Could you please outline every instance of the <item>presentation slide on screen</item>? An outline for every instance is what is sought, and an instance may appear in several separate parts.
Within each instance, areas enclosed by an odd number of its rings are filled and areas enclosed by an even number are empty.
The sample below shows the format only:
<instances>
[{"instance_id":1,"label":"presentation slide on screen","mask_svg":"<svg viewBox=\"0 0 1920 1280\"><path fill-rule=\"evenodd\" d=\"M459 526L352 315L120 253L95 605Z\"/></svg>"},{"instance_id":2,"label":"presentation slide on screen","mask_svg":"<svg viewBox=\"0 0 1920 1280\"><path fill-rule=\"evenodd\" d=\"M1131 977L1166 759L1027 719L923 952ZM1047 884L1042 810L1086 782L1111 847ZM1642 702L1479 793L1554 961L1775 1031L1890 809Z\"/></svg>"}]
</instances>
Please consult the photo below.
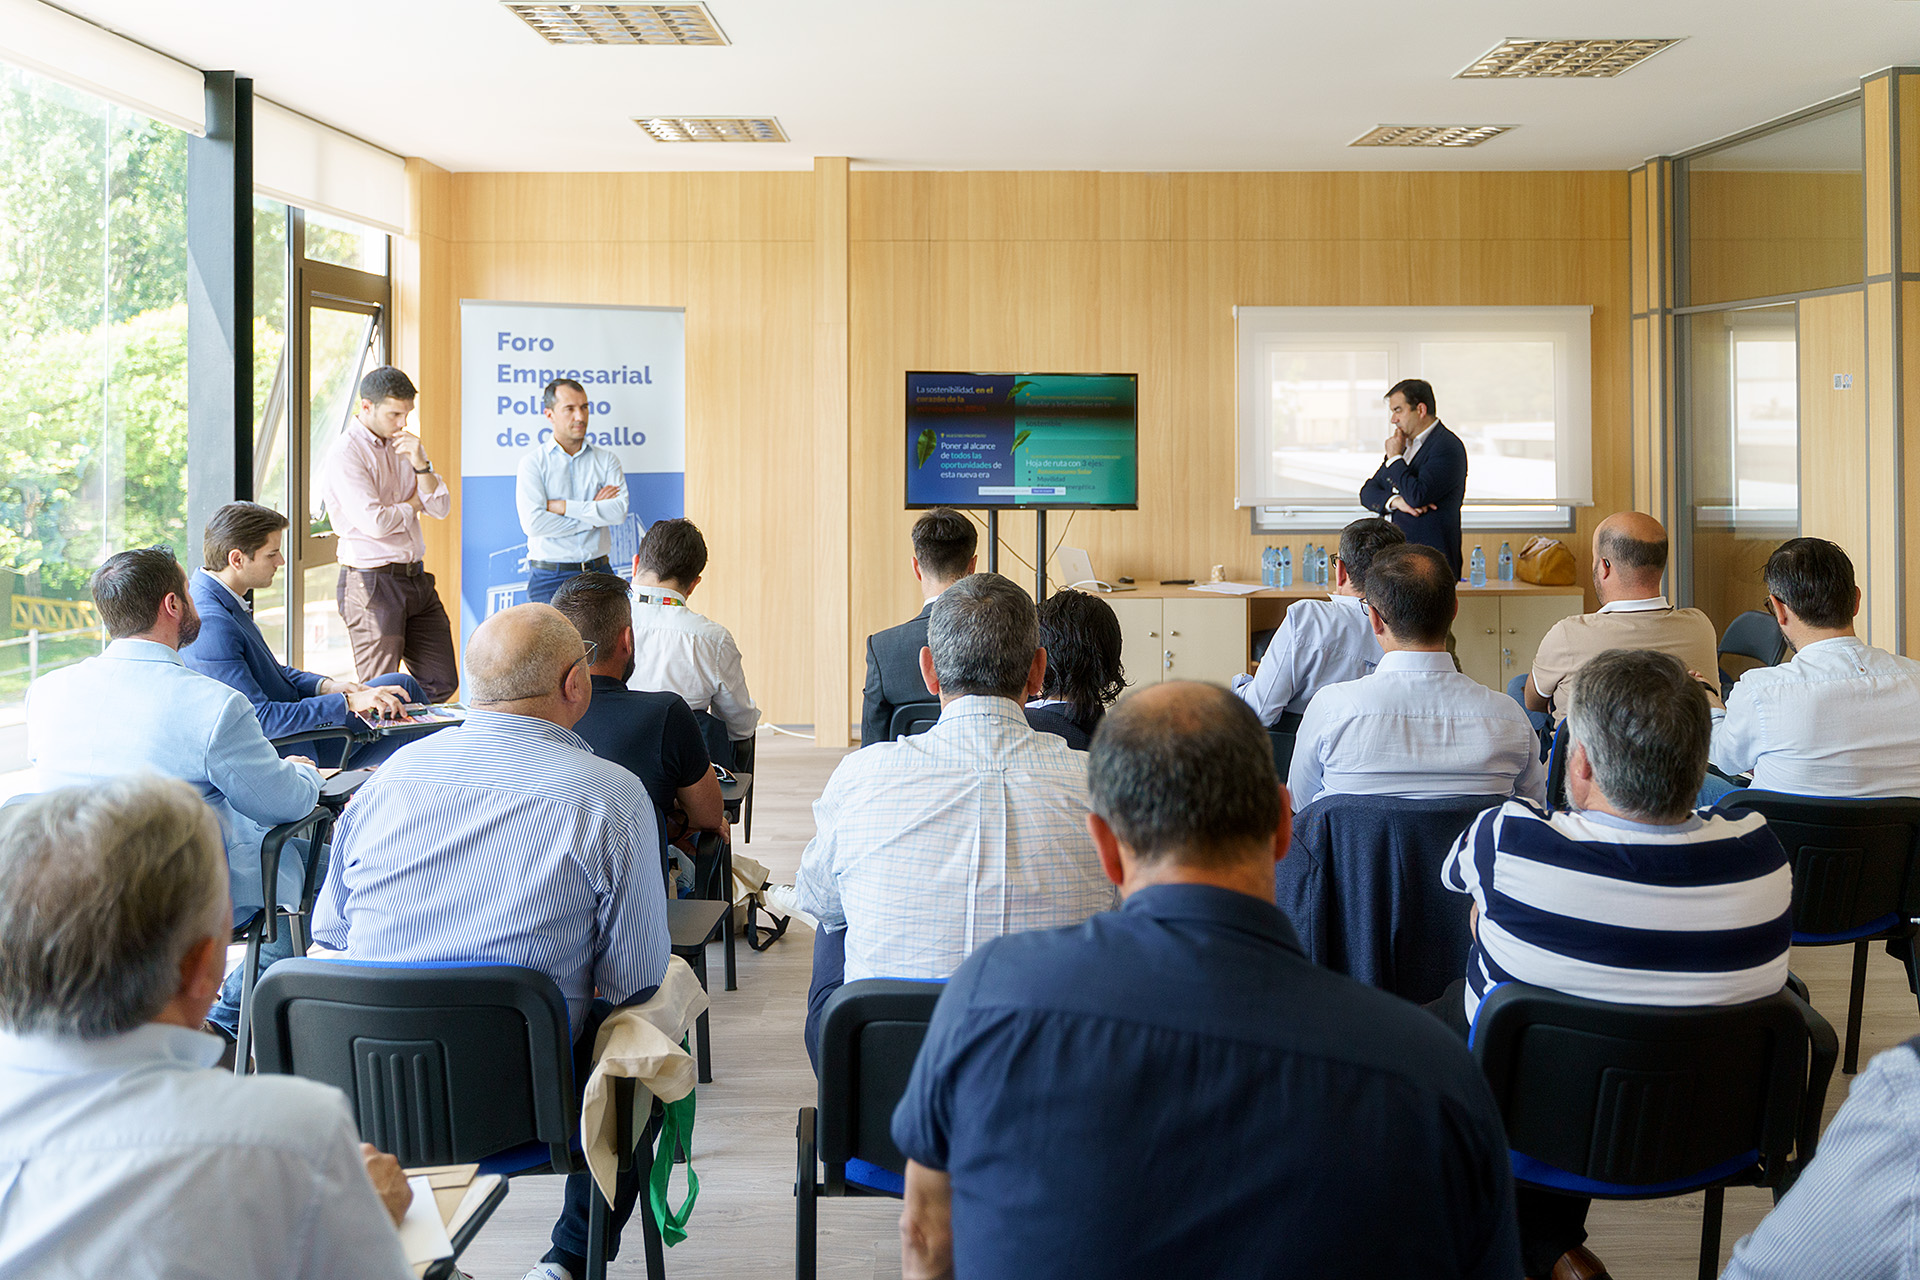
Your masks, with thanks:
<instances>
[{"instance_id":1,"label":"presentation slide on screen","mask_svg":"<svg viewBox=\"0 0 1920 1280\"><path fill-rule=\"evenodd\" d=\"M951 505L961 507L1054 505L1131 507L1137 504L1137 380L1133 376L936 374L909 373L907 389L907 505L912 506Z\"/></svg>"}]
</instances>

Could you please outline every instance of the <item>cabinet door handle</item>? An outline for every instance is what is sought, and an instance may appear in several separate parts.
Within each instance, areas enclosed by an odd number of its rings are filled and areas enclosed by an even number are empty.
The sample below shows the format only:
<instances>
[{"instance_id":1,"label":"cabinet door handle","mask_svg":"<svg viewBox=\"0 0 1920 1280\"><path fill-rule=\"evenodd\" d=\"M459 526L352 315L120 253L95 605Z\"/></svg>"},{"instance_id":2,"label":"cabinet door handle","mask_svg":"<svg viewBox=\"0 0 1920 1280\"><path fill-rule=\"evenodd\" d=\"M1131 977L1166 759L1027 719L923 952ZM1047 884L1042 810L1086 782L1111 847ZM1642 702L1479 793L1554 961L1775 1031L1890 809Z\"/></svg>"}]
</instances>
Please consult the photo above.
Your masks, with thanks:
<instances>
[{"instance_id":1,"label":"cabinet door handle","mask_svg":"<svg viewBox=\"0 0 1920 1280\"><path fill-rule=\"evenodd\" d=\"M1517 628L1507 628L1507 634L1512 635L1517 633Z\"/></svg>"},{"instance_id":2,"label":"cabinet door handle","mask_svg":"<svg viewBox=\"0 0 1920 1280\"><path fill-rule=\"evenodd\" d=\"M1171 651L1163 651L1163 667L1166 669L1171 669L1173 662L1173 656Z\"/></svg>"},{"instance_id":3,"label":"cabinet door handle","mask_svg":"<svg viewBox=\"0 0 1920 1280\"><path fill-rule=\"evenodd\" d=\"M1170 637L1177 637L1180 633L1177 631L1170 631L1169 634Z\"/></svg>"},{"instance_id":4,"label":"cabinet door handle","mask_svg":"<svg viewBox=\"0 0 1920 1280\"><path fill-rule=\"evenodd\" d=\"M1486 634L1492 635L1496 633L1494 629L1490 628L1486 630Z\"/></svg>"},{"instance_id":5,"label":"cabinet door handle","mask_svg":"<svg viewBox=\"0 0 1920 1280\"><path fill-rule=\"evenodd\" d=\"M1154 631L1149 631L1146 635L1150 638L1158 638L1158 633Z\"/></svg>"}]
</instances>

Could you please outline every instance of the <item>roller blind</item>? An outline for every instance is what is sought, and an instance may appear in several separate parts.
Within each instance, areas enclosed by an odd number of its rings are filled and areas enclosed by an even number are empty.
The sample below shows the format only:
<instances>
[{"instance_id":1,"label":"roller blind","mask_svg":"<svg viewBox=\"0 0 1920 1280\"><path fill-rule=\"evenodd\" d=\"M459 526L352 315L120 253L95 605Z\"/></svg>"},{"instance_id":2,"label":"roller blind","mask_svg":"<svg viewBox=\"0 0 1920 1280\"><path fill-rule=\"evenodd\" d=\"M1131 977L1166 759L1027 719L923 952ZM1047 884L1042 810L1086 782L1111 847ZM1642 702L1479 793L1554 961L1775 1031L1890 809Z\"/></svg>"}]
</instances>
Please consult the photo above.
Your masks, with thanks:
<instances>
[{"instance_id":1,"label":"roller blind","mask_svg":"<svg viewBox=\"0 0 1920 1280\"><path fill-rule=\"evenodd\" d=\"M405 161L400 157L256 95L254 106L254 183L256 191L303 209L327 212L398 234L405 232L407 201Z\"/></svg>"},{"instance_id":2,"label":"roller blind","mask_svg":"<svg viewBox=\"0 0 1920 1280\"><path fill-rule=\"evenodd\" d=\"M1238 306L1235 310L1237 337L1237 507L1354 508L1360 486L1378 468L1390 426L1384 396L1402 378L1423 378L1432 383L1438 416L1468 447L1468 506L1591 506L1590 307L1331 308Z\"/></svg>"},{"instance_id":3,"label":"roller blind","mask_svg":"<svg viewBox=\"0 0 1920 1280\"><path fill-rule=\"evenodd\" d=\"M200 70L36 0L0 0L0 59L195 134L205 133L204 81Z\"/></svg>"}]
</instances>

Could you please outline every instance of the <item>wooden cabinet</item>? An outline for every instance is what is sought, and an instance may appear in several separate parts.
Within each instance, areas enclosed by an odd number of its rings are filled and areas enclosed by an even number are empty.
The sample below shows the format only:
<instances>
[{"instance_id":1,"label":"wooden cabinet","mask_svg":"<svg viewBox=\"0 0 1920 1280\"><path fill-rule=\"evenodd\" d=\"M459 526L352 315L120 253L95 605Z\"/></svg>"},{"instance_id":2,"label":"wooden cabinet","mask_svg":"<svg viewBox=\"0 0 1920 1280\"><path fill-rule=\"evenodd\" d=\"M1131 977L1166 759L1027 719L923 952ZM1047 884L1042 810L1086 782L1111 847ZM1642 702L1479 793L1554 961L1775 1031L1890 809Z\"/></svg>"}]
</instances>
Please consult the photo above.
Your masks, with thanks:
<instances>
[{"instance_id":1,"label":"wooden cabinet","mask_svg":"<svg viewBox=\"0 0 1920 1280\"><path fill-rule=\"evenodd\" d=\"M1463 672L1486 686L1503 691L1512 677L1529 671L1535 652L1548 630L1562 618L1582 611L1584 602L1580 594L1497 595L1473 596L1462 593L1455 625L1456 653Z\"/></svg>"},{"instance_id":2,"label":"wooden cabinet","mask_svg":"<svg viewBox=\"0 0 1920 1280\"><path fill-rule=\"evenodd\" d=\"M1106 598L1120 621L1123 639L1122 657L1129 687L1176 679L1209 681L1224 684L1247 670L1249 634L1246 601L1234 598L1147 598L1115 596Z\"/></svg>"}]
</instances>

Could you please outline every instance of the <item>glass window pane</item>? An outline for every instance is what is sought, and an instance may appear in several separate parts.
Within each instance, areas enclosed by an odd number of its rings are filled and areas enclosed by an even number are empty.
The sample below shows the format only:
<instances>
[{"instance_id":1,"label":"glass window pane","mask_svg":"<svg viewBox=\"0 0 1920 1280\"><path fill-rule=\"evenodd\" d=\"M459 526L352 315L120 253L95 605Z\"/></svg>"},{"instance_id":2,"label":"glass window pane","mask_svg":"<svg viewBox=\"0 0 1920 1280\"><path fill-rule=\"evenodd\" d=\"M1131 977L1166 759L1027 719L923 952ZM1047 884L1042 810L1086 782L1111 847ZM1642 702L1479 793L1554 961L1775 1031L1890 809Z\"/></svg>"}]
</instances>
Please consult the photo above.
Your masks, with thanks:
<instances>
[{"instance_id":1,"label":"glass window pane","mask_svg":"<svg viewBox=\"0 0 1920 1280\"><path fill-rule=\"evenodd\" d=\"M329 564L309 567L303 575L305 601L303 609L304 645L302 668L320 675L348 680L356 679L350 642L337 602L338 565Z\"/></svg>"},{"instance_id":2,"label":"glass window pane","mask_svg":"<svg viewBox=\"0 0 1920 1280\"><path fill-rule=\"evenodd\" d=\"M305 256L310 260L348 266L379 275L387 274L387 233L329 214L307 211L305 215Z\"/></svg>"},{"instance_id":3,"label":"glass window pane","mask_svg":"<svg viewBox=\"0 0 1920 1280\"><path fill-rule=\"evenodd\" d=\"M1774 296L1860 282L1864 274L1862 192L1863 148L1862 108L1855 104L1686 161L1687 302L1697 305Z\"/></svg>"},{"instance_id":4,"label":"glass window pane","mask_svg":"<svg viewBox=\"0 0 1920 1280\"><path fill-rule=\"evenodd\" d=\"M1468 501L1532 500L1557 493L1554 343L1550 341L1497 340L1424 342L1421 346L1421 376L1433 384L1441 419L1463 440L1469 457Z\"/></svg>"},{"instance_id":5,"label":"glass window pane","mask_svg":"<svg viewBox=\"0 0 1920 1280\"><path fill-rule=\"evenodd\" d=\"M308 313L310 444L310 529L314 534L328 530L318 486L322 465L334 441L357 410L357 389L364 374L382 362L383 339L377 317L373 314L313 306Z\"/></svg>"},{"instance_id":6,"label":"glass window pane","mask_svg":"<svg viewBox=\"0 0 1920 1280\"><path fill-rule=\"evenodd\" d=\"M1392 380L1393 353L1385 349L1362 350L1290 349L1270 349L1268 358L1273 401L1273 466L1279 487L1302 494L1302 501L1350 501L1379 465L1379 445L1387 430L1383 398Z\"/></svg>"},{"instance_id":7,"label":"glass window pane","mask_svg":"<svg viewBox=\"0 0 1920 1280\"><path fill-rule=\"evenodd\" d=\"M167 543L189 565L185 541L186 380L185 133L18 69L0 64L0 704L17 701L29 675L29 651L36 650L40 672L98 651L97 635L60 636L94 623L87 578L105 556L129 546ZM42 633L37 647L25 643L28 630ZM0 773L14 764L0 750Z\"/></svg>"}]
</instances>

